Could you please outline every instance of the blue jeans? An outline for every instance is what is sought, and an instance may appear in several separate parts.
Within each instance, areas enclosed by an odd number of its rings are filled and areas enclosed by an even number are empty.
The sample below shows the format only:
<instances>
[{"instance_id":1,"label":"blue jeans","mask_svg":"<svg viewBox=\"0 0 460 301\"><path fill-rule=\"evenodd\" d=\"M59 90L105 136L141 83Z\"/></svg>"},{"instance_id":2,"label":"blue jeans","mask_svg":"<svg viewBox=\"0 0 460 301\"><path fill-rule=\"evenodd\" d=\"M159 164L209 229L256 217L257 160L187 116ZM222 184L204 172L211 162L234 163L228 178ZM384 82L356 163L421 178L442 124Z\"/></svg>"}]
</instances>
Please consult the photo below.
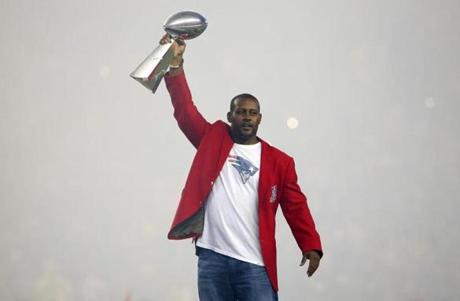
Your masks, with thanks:
<instances>
[{"instance_id":1,"label":"blue jeans","mask_svg":"<svg viewBox=\"0 0 460 301\"><path fill-rule=\"evenodd\" d=\"M265 267L242 261L220 254L208 249L196 247L198 257L198 288L200 301L278 301L278 293L274 291L269 280Z\"/></svg>"}]
</instances>

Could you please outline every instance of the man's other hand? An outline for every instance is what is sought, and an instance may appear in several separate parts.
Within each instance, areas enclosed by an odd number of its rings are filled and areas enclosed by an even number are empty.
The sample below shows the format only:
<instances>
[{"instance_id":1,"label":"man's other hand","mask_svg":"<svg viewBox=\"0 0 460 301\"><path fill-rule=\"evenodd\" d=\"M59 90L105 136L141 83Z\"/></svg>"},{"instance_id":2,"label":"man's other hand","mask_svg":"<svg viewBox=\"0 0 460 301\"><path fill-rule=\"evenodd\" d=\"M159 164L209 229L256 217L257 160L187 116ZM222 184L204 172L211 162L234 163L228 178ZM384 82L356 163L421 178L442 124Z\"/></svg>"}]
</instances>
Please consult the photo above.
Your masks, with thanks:
<instances>
[{"instance_id":1,"label":"man's other hand","mask_svg":"<svg viewBox=\"0 0 460 301\"><path fill-rule=\"evenodd\" d=\"M316 251L313 250L303 253L303 257L301 261L300 266L303 266L306 262L308 258L309 262L309 263L307 271L308 278L312 276L319 266L321 257L320 258L320 254Z\"/></svg>"}]
</instances>

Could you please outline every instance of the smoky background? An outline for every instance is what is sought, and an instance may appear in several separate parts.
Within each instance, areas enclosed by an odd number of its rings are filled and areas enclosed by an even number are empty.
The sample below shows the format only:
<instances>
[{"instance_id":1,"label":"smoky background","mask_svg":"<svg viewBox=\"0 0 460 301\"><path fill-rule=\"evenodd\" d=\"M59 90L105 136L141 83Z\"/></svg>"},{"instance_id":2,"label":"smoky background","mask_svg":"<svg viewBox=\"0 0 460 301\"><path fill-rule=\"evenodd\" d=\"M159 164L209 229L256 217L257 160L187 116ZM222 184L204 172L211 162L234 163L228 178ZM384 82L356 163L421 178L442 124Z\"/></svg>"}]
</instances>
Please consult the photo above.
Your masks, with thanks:
<instances>
[{"instance_id":1,"label":"smoky background","mask_svg":"<svg viewBox=\"0 0 460 301\"><path fill-rule=\"evenodd\" d=\"M208 120L224 119L232 96L246 91L260 99L263 118L259 131L261 137L295 157L300 184L307 197L326 251L319 269L312 279L305 276L306 269L298 267L301 255L280 210L278 215L277 235L280 300L455 300L460 294L459 223L460 163L459 121L460 71L460 1L231 1L70 1L0 0L0 300L103 301L198 300L196 285L196 259L191 241L167 241L166 236L195 150L177 127L164 83L154 96L128 75L151 52L163 33L161 26L169 15L181 10L195 10L206 16L210 25L201 36L187 43L185 69L196 104Z\"/></svg>"}]
</instances>

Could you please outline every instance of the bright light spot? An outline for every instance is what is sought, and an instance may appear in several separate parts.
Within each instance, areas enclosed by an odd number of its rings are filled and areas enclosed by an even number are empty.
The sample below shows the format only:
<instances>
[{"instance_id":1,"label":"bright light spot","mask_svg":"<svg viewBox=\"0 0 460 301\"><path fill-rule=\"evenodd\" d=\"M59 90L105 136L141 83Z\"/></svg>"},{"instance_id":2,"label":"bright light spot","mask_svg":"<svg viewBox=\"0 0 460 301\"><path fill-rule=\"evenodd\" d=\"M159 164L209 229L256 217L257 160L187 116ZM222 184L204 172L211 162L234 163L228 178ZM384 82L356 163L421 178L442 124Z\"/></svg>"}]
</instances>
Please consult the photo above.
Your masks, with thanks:
<instances>
[{"instance_id":1,"label":"bright light spot","mask_svg":"<svg viewBox=\"0 0 460 301\"><path fill-rule=\"evenodd\" d=\"M99 69L99 74L101 78L105 78L104 79L109 77L111 72L111 70L109 66L104 66Z\"/></svg>"},{"instance_id":2,"label":"bright light spot","mask_svg":"<svg viewBox=\"0 0 460 301\"><path fill-rule=\"evenodd\" d=\"M434 107L436 104L435 105L435 100L431 97L427 97L425 100L425 104L426 108L430 109Z\"/></svg>"},{"instance_id":3,"label":"bright light spot","mask_svg":"<svg viewBox=\"0 0 460 301\"><path fill-rule=\"evenodd\" d=\"M299 123L297 119L293 117L292 117L287 120L287 124L288 128L292 129L296 129L298 127Z\"/></svg>"},{"instance_id":4,"label":"bright light spot","mask_svg":"<svg viewBox=\"0 0 460 301\"><path fill-rule=\"evenodd\" d=\"M155 233L155 228L153 224L148 223L143 226L144 235L148 237L152 237Z\"/></svg>"},{"instance_id":5,"label":"bright light spot","mask_svg":"<svg viewBox=\"0 0 460 301\"><path fill-rule=\"evenodd\" d=\"M145 276L151 276L156 275L154 274L158 272L151 264L143 264L138 267L140 273L144 275Z\"/></svg>"}]
</instances>

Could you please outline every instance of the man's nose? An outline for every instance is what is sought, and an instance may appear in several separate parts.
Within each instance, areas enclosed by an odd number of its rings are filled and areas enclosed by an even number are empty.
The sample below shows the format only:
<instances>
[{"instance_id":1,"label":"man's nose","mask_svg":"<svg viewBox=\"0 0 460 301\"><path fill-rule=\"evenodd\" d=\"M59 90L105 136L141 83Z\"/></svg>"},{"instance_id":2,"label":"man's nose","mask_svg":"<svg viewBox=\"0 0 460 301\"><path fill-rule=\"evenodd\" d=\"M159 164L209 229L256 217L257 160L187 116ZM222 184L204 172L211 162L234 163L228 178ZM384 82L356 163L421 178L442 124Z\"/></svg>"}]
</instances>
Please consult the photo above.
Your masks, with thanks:
<instances>
[{"instance_id":1,"label":"man's nose","mask_svg":"<svg viewBox=\"0 0 460 301\"><path fill-rule=\"evenodd\" d=\"M251 121L252 117L251 119L251 115L250 115L246 113L246 114L243 115L243 120L246 121Z\"/></svg>"},{"instance_id":2,"label":"man's nose","mask_svg":"<svg viewBox=\"0 0 460 301\"><path fill-rule=\"evenodd\" d=\"M243 114L243 118L247 119L251 119L251 117L252 117L250 112L244 112Z\"/></svg>"}]
</instances>

